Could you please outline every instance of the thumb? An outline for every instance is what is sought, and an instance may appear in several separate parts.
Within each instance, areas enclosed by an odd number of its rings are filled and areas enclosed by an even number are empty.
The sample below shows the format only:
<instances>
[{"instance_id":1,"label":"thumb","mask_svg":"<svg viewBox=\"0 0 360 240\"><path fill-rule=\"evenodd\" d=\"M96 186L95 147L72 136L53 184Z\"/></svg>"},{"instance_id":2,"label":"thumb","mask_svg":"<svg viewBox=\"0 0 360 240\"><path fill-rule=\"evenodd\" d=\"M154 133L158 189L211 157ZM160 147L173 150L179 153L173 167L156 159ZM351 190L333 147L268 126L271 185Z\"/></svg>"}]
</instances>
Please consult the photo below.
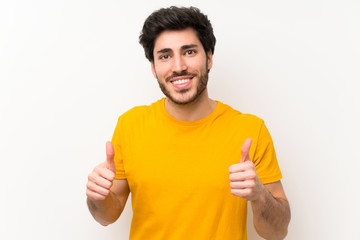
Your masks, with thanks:
<instances>
[{"instance_id":1,"label":"thumb","mask_svg":"<svg viewBox=\"0 0 360 240\"><path fill-rule=\"evenodd\" d=\"M253 139L249 138L247 139L246 139L241 149L241 156L240 163L244 162L248 160L250 160L249 153L251 147L252 141L252 140Z\"/></svg>"},{"instance_id":2,"label":"thumb","mask_svg":"<svg viewBox=\"0 0 360 240\"><path fill-rule=\"evenodd\" d=\"M115 169L114 156L114 149L112 143L113 142L107 141L106 144L106 166L107 168L115 173Z\"/></svg>"}]
</instances>

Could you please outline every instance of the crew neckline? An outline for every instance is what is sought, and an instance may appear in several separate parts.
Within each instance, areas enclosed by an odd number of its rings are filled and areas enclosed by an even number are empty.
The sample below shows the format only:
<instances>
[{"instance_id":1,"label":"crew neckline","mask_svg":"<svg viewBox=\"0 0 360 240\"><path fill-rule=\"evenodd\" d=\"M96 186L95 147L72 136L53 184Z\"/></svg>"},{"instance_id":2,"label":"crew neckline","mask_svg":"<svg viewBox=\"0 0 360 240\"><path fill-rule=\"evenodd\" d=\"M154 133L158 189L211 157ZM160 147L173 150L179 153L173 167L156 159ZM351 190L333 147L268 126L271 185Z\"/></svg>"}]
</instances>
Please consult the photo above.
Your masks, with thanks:
<instances>
[{"instance_id":1,"label":"crew neckline","mask_svg":"<svg viewBox=\"0 0 360 240\"><path fill-rule=\"evenodd\" d=\"M164 114L165 117L172 122L173 122L180 125L187 126L192 126L201 124L211 119L219 113L222 111L220 110L224 108L223 107L224 104L217 100L214 100L217 104L215 108L211 113L204 117L200 119L192 121L185 121L177 119L171 116L167 111L165 107L165 100L166 98L165 97L161 99L160 98L159 102L161 110Z\"/></svg>"}]
</instances>

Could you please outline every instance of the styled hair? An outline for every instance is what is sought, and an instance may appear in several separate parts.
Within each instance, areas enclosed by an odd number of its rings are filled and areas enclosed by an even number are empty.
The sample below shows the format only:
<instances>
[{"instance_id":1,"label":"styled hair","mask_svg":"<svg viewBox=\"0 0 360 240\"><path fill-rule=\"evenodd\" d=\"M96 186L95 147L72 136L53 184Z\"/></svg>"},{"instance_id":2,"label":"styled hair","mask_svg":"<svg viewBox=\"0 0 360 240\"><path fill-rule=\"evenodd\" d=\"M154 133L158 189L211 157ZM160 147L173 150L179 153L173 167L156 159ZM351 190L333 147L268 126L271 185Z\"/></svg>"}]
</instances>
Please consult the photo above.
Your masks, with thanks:
<instances>
[{"instance_id":1,"label":"styled hair","mask_svg":"<svg viewBox=\"0 0 360 240\"><path fill-rule=\"evenodd\" d=\"M184 7L178 7L172 6L168 8L162 8L152 13L145 21L143 26L142 31L139 37L139 43L143 46L145 53L146 58L151 62L155 61L154 60L154 55L153 55L155 40L163 31L168 30L182 30L188 28L193 28L196 32L198 38L202 44L205 51L207 54L210 50L213 55L215 47L216 39L214 35L212 26L206 15L200 12L199 8L192 7L188 8Z\"/></svg>"}]
</instances>

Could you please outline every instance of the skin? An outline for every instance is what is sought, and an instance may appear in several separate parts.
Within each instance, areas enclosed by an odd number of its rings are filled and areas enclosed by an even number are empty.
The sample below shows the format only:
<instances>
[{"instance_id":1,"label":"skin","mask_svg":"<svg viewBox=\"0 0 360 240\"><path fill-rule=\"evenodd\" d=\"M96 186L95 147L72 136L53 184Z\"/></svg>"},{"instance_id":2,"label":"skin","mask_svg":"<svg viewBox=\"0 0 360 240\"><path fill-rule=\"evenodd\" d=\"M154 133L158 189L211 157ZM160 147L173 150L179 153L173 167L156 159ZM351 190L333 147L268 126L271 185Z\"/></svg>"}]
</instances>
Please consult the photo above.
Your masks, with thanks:
<instances>
[{"instance_id":1,"label":"skin","mask_svg":"<svg viewBox=\"0 0 360 240\"><path fill-rule=\"evenodd\" d=\"M161 89L167 97L165 101L165 107L168 113L174 118L185 121L192 121L200 119L210 114L215 108L217 103L208 97L207 84L207 73L212 68L213 57L210 52L206 53L194 30L189 28L182 30L168 30L163 32L157 37L154 47L154 62L151 62L151 69L154 76L157 80ZM254 218L254 225L259 235L267 239L282 239L286 236L288 224L290 220L290 208L280 181L264 185L260 181L256 172L255 167L249 157L249 152L251 145L251 139L247 139L243 145L240 162L229 167L231 194L245 199L251 202ZM130 192L127 180L114 180L115 175L114 152L111 142L106 143L106 161L100 164L89 174L87 188L88 206L91 213L100 224L107 225L115 222L123 210ZM189 79L186 83L177 85L173 82L180 79Z\"/></svg>"},{"instance_id":2,"label":"skin","mask_svg":"<svg viewBox=\"0 0 360 240\"><path fill-rule=\"evenodd\" d=\"M244 143L241 150L241 158L239 163L230 166L229 169L230 174L229 177L230 181L231 193L236 196L241 197L250 202L252 207L254 224L256 230L259 235L264 238L270 240L284 239L287 234L288 225L290 221L290 209L289 204L280 181L268 184L262 184L256 172L255 167L249 156L249 152L251 147L252 139L248 138Z\"/></svg>"},{"instance_id":3,"label":"skin","mask_svg":"<svg viewBox=\"0 0 360 240\"><path fill-rule=\"evenodd\" d=\"M213 60L212 53L206 53L194 30L190 28L179 31L163 31L156 39L154 47L154 62L151 63L151 69L154 76L157 80L164 94L168 96L165 101L165 108L170 115L177 119L185 121L192 121L200 119L211 113L215 108L217 103L208 97L208 92L206 87L207 81L207 72L212 68ZM191 78L190 84L184 88L178 89L171 82L179 78ZM180 75L182 77L174 77ZM188 74L181 74L184 72Z\"/></svg>"},{"instance_id":4,"label":"skin","mask_svg":"<svg viewBox=\"0 0 360 240\"><path fill-rule=\"evenodd\" d=\"M127 179L115 180L115 174L114 151L113 146L111 142L106 142L106 160L95 167L93 171L88 176L87 190L86 191L88 208L96 221L105 226L114 222L119 218L124 208L130 192Z\"/></svg>"}]
</instances>

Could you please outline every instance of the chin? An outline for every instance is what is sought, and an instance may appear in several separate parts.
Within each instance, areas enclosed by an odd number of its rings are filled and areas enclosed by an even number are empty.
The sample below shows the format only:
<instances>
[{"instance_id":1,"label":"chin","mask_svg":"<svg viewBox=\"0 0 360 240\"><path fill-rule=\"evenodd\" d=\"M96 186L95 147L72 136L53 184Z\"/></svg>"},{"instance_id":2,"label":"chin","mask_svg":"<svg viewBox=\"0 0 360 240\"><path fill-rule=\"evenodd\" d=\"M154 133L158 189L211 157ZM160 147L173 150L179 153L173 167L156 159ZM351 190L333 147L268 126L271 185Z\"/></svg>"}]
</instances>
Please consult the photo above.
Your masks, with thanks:
<instances>
[{"instance_id":1,"label":"chin","mask_svg":"<svg viewBox=\"0 0 360 240\"><path fill-rule=\"evenodd\" d=\"M202 94L198 92L193 92L195 93L185 93L186 96L174 96L174 94L170 95L167 95L167 96L172 102L176 104L183 105L190 104L197 101L201 96ZM176 95L178 95L177 93Z\"/></svg>"}]
</instances>

